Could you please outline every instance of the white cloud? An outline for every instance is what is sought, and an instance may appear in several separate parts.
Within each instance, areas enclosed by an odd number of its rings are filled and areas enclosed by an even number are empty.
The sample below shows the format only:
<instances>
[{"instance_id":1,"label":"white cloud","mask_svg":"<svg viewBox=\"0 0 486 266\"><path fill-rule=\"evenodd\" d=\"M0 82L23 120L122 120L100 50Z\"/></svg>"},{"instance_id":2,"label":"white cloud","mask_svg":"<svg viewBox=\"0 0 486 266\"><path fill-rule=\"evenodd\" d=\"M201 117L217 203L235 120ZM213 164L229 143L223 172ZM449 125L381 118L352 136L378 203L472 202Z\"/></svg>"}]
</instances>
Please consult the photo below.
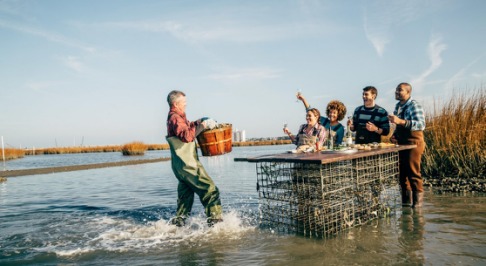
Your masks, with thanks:
<instances>
[{"instance_id":1,"label":"white cloud","mask_svg":"<svg viewBox=\"0 0 486 266\"><path fill-rule=\"evenodd\" d=\"M40 29L32 27L21 25L6 21L0 19L0 28L4 28L36 36L43 38L49 41L54 42L73 47L80 49L87 52L95 52L95 48L84 45L77 42L69 39L61 35Z\"/></svg>"},{"instance_id":2,"label":"white cloud","mask_svg":"<svg viewBox=\"0 0 486 266\"><path fill-rule=\"evenodd\" d=\"M326 33L338 31L338 26L334 25L315 22L290 22L271 24L267 24L229 19L223 19L216 21L202 19L196 22L184 21L186 22L170 21L144 21L114 22L100 23L101 26L140 31L167 33L181 40L192 43L207 42L230 42L247 43L271 41L290 39L306 35L326 34Z\"/></svg>"},{"instance_id":3,"label":"white cloud","mask_svg":"<svg viewBox=\"0 0 486 266\"><path fill-rule=\"evenodd\" d=\"M367 4L364 9L363 22L365 36L373 46L379 56L382 57L387 45L392 42L393 33L395 28L415 21L426 15L425 10L434 10L444 4L439 1L430 0L430 1L415 0L399 1L378 0L373 2L364 2Z\"/></svg>"},{"instance_id":4,"label":"white cloud","mask_svg":"<svg viewBox=\"0 0 486 266\"><path fill-rule=\"evenodd\" d=\"M36 82L30 82L25 84L26 87L34 91L39 92L45 92L54 85L53 82L45 81L40 81Z\"/></svg>"},{"instance_id":5,"label":"white cloud","mask_svg":"<svg viewBox=\"0 0 486 266\"><path fill-rule=\"evenodd\" d=\"M68 56L68 57L64 59L64 64L71 69L75 70L77 72L81 72L83 68L83 64L80 61L78 57L72 56Z\"/></svg>"},{"instance_id":6,"label":"white cloud","mask_svg":"<svg viewBox=\"0 0 486 266\"><path fill-rule=\"evenodd\" d=\"M371 43L375 49L378 55L378 56L382 57L385 49L385 47L390 41L388 37L387 36L387 31L386 29L382 29L369 27L367 18L365 15L364 22L364 29L366 37Z\"/></svg>"},{"instance_id":7,"label":"white cloud","mask_svg":"<svg viewBox=\"0 0 486 266\"><path fill-rule=\"evenodd\" d=\"M478 79L482 79L486 78L486 72L480 73L475 72L471 74L472 77Z\"/></svg>"},{"instance_id":8,"label":"white cloud","mask_svg":"<svg viewBox=\"0 0 486 266\"><path fill-rule=\"evenodd\" d=\"M447 45L443 43L440 37L436 36L432 36L432 37L428 45L428 55L431 63L429 67L417 77L411 80L411 84L413 84L414 88L420 90L425 84L427 78L442 65L442 59L441 54L447 49Z\"/></svg>"},{"instance_id":9,"label":"white cloud","mask_svg":"<svg viewBox=\"0 0 486 266\"><path fill-rule=\"evenodd\" d=\"M459 82L465 79L466 79L467 72L469 68L470 68L479 61L486 55L482 54L468 64L462 68L447 81L445 85L445 88L449 90L453 90L454 88L458 86ZM470 75L474 78L479 79L486 77L486 72L482 74L477 73L473 73Z\"/></svg>"}]
</instances>

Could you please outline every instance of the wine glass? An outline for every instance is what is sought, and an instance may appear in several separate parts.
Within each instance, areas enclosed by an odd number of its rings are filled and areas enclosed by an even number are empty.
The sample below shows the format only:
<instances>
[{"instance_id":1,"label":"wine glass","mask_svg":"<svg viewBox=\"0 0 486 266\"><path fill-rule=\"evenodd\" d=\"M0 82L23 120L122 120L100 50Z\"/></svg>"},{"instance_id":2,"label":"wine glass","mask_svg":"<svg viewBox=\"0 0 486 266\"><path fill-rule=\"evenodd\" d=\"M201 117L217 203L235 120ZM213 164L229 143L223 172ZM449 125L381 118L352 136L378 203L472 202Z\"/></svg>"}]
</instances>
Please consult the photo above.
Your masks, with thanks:
<instances>
[{"instance_id":1,"label":"wine glass","mask_svg":"<svg viewBox=\"0 0 486 266\"><path fill-rule=\"evenodd\" d=\"M300 89L298 89L296 95L297 98L296 102L299 102L300 101L299 97L302 93L302 90Z\"/></svg>"}]
</instances>

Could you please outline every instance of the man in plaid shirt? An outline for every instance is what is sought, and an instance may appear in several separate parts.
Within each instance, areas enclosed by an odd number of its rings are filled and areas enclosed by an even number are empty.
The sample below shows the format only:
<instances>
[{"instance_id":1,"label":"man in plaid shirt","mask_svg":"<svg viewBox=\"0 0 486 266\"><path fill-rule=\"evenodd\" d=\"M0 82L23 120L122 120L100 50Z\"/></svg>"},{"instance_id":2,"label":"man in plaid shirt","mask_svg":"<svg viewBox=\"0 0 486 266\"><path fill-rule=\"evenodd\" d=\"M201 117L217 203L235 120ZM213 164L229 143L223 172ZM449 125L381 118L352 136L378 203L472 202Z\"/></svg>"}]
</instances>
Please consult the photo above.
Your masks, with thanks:
<instances>
[{"instance_id":1,"label":"man in plaid shirt","mask_svg":"<svg viewBox=\"0 0 486 266\"><path fill-rule=\"evenodd\" d=\"M402 206L408 207L411 206L415 208L422 207L423 201L423 180L421 174L421 158L425 149L425 145L423 132L425 128L425 117L423 107L411 97L412 86L407 83L401 83L396 87L395 98L399 101L396 105L395 110L393 115L389 115L389 121L396 124L396 129L392 138L392 142L403 145L411 144L416 146L416 148L399 152L399 170L400 184L402 192Z\"/></svg>"}]
</instances>

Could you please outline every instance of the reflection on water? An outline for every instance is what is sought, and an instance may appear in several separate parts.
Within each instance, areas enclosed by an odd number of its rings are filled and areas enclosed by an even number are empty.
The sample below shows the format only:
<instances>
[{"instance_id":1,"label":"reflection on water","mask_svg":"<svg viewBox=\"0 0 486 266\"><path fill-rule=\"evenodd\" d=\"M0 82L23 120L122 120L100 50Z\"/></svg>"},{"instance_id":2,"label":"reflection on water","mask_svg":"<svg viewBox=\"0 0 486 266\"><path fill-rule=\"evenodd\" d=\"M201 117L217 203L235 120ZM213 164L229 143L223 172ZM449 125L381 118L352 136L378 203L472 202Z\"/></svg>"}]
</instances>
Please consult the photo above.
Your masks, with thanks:
<instances>
[{"instance_id":1,"label":"reflection on water","mask_svg":"<svg viewBox=\"0 0 486 266\"><path fill-rule=\"evenodd\" d=\"M12 178L0 185L0 265L19 264L51 265L55 264L104 265L122 264L133 265L173 264L178 265L388 265L484 265L486 261L484 250L486 245L486 197L478 196L437 195L430 192L426 193L425 204L422 211L406 209L391 217L375 220L363 226L353 228L332 238L321 240L277 233L268 228L259 228L258 195L256 189L256 165L251 163L232 161L236 157L245 157L289 150L289 146L235 148L231 154L215 157L201 157L201 161L220 189L224 212L224 222L210 228L206 224L202 206L197 200L194 205L194 212L187 227L178 228L168 224L168 220L175 214L177 182L171 171L170 162L166 162ZM91 154L83 154L70 161L85 162L94 160ZM63 154L53 158L55 164L62 162ZM164 157L155 152L153 156ZM118 160L113 157L105 160Z\"/></svg>"},{"instance_id":2,"label":"reflection on water","mask_svg":"<svg viewBox=\"0 0 486 266\"><path fill-rule=\"evenodd\" d=\"M399 220L401 224L400 228L401 230L398 240L401 247L404 252L400 255L402 263L408 263L416 265L422 265L425 261L423 252L424 230L425 222L423 214L423 209L419 208L417 209L407 208L403 208L402 215Z\"/></svg>"}]
</instances>

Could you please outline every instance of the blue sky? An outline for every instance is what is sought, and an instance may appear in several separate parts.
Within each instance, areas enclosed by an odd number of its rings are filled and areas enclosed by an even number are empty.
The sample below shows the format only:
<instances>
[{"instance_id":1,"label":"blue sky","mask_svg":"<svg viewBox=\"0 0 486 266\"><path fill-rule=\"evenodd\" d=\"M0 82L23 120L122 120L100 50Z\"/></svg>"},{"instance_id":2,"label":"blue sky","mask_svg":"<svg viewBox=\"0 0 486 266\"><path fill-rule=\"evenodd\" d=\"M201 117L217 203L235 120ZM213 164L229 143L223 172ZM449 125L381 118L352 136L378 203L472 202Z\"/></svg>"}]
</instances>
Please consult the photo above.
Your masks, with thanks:
<instances>
[{"instance_id":1,"label":"blue sky","mask_svg":"<svg viewBox=\"0 0 486 266\"><path fill-rule=\"evenodd\" d=\"M282 126L285 121L294 132L306 120L302 104L295 101L295 93L299 88L312 105L323 112L329 100L338 99L346 104L349 116L361 102L362 87L373 85L379 89L377 103L391 112L395 104L394 89L403 80L413 85L413 97L428 107L455 94L483 88L486 80L486 1L451 0L429 1L350 1L109 1L8 1L0 0L0 133L8 147L41 147L122 144L133 141L152 143L165 143L168 92L177 89L185 91L188 101L187 114L191 121L207 115L221 123L232 123L234 129L245 129L248 138L282 136Z\"/></svg>"}]
</instances>

